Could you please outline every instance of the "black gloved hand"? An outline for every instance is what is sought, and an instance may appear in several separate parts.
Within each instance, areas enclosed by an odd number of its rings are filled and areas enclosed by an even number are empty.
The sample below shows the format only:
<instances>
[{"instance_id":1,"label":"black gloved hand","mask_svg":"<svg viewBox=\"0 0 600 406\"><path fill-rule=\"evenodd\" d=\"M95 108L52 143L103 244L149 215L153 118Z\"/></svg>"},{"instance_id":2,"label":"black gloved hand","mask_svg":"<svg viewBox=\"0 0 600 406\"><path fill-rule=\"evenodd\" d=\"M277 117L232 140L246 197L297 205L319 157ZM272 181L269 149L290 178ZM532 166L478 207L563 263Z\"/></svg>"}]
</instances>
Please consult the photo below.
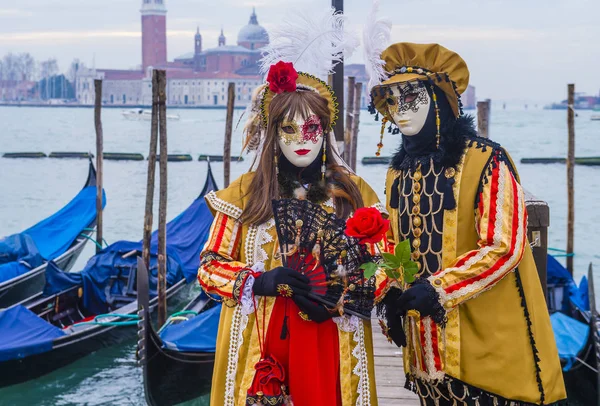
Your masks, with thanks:
<instances>
[{"instance_id":1,"label":"black gloved hand","mask_svg":"<svg viewBox=\"0 0 600 406\"><path fill-rule=\"evenodd\" d=\"M336 313L331 313L324 305L314 302L306 297L297 295L299 296L294 296L293 300L300 309L303 312L307 315L310 320L317 323L321 323L330 319L333 317L339 315Z\"/></svg>"},{"instance_id":2,"label":"black gloved hand","mask_svg":"<svg viewBox=\"0 0 600 406\"><path fill-rule=\"evenodd\" d=\"M387 336L399 347L406 347L406 336L403 327L403 318L397 303L402 294L399 288L391 288L383 299L383 305L385 309L385 314L387 329Z\"/></svg>"},{"instance_id":3,"label":"black gloved hand","mask_svg":"<svg viewBox=\"0 0 600 406\"><path fill-rule=\"evenodd\" d=\"M426 279L418 279L414 284L401 295L396 304L402 314L404 314L409 310L417 310L420 314L421 318L427 317L431 317L436 324L443 326L446 319L446 314L445 310L439 301L439 295L435 289L429 283Z\"/></svg>"},{"instance_id":4,"label":"black gloved hand","mask_svg":"<svg viewBox=\"0 0 600 406\"><path fill-rule=\"evenodd\" d=\"M286 267L278 267L269 271L263 272L255 279L253 287L253 293L258 296L284 296L288 297L299 296L305 296L309 293L311 289L309 285L310 280L305 275Z\"/></svg>"}]
</instances>

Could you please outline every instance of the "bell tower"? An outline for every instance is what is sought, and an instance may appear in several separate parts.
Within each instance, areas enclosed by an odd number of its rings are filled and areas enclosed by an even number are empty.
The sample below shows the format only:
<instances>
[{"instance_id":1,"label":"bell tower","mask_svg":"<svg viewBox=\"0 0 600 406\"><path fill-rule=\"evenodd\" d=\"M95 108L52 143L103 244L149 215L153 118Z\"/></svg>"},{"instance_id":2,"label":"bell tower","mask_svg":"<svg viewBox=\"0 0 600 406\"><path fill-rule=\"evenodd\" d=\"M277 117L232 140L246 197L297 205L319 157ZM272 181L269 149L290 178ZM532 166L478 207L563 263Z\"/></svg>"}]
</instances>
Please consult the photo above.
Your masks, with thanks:
<instances>
[{"instance_id":1,"label":"bell tower","mask_svg":"<svg viewBox=\"0 0 600 406\"><path fill-rule=\"evenodd\" d=\"M142 67L145 72L148 66L155 66L166 65L167 61L166 24L166 15L167 11L163 0L142 0L141 16L142 26Z\"/></svg>"},{"instance_id":2,"label":"bell tower","mask_svg":"<svg viewBox=\"0 0 600 406\"><path fill-rule=\"evenodd\" d=\"M198 54L202 52L202 37L199 30L199 27L197 27L197 31L194 38L194 44L195 54Z\"/></svg>"},{"instance_id":3,"label":"bell tower","mask_svg":"<svg viewBox=\"0 0 600 406\"><path fill-rule=\"evenodd\" d=\"M199 72L205 70L205 58L202 54L202 37L198 27L196 33L194 37L194 55L193 59L194 67L194 71Z\"/></svg>"},{"instance_id":4,"label":"bell tower","mask_svg":"<svg viewBox=\"0 0 600 406\"><path fill-rule=\"evenodd\" d=\"M218 40L218 45L219 47L227 45L226 44L226 38L224 34L223 28L221 28L221 32L219 37Z\"/></svg>"}]
</instances>

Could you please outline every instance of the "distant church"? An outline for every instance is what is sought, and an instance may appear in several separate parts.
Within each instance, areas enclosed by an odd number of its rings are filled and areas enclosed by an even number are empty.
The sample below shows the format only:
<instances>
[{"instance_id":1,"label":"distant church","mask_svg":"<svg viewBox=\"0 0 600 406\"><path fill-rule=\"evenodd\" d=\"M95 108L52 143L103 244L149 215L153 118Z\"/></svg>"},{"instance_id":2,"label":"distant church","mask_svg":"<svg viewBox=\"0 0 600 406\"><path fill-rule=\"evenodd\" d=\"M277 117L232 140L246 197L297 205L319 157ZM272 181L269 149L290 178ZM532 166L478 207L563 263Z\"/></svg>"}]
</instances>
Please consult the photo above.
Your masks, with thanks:
<instances>
[{"instance_id":1,"label":"distant church","mask_svg":"<svg viewBox=\"0 0 600 406\"><path fill-rule=\"evenodd\" d=\"M258 20L254 9L253 10L249 23L239 31L237 41L237 45L227 45L225 36L222 29L218 41L218 47L202 50L202 37L198 28L194 40L194 52L183 55L176 58L171 66L186 67L192 68L196 72L223 72L234 73L240 75L259 75L257 62L261 57L261 48L269 44L269 37L266 30L258 24Z\"/></svg>"},{"instance_id":2,"label":"distant church","mask_svg":"<svg viewBox=\"0 0 600 406\"><path fill-rule=\"evenodd\" d=\"M236 106L246 106L250 100L253 89L263 83L257 63L261 57L261 48L269 44L268 32L260 25L254 8L248 24L240 29L237 39L237 45L227 45L227 40L222 29L216 47L203 49L202 35L198 27L193 39L194 43L194 51L176 58L171 63L167 59L167 10L163 0L142 0L141 15L142 39L142 61L141 68L136 70L92 69L81 68L76 74L76 96L79 103L89 105L94 103L93 79L103 79L103 103L107 105L124 106L151 106L151 72L153 68L167 70L167 103L172 106L207 107L222 107L226 105L227 83L232 82L236 84ZM352 76L364 86L361 95L361 105L364 109L369 104L369 95L366 87L368 80L363 64L346 64L345 69L345 77ZM473 108L475 101L475 89L471 85L462 97L466 108Z\"/></svg>"},{"instance_id":3,"label":"distant church","mask_svg":"<svg viewBox=\"0 0 600 406\"><path fill-rule=\"evenodd\" d=\"M256 11L252 11L248 24L239 31L236 45L228 45L223 29L218 39L218 47L203 49L202 36L198 27L194 39L194 51L178 57L172 62L167 61L166 15L167 10L163 0L142 0L141 16L142 36L142 62L140 70L88 69L84 68L77 72L76 81L76 93L78 101L83 104L93 104L94 96L93 79L103 79L103 103L107 105L151 105L151 69L165 69L167 73L167 101L169 105L196 106L226 106L226 84L233 81L236 85L236 105L244 106L250 101L252 90L262 82L257 63L261 57L261 48L269 44L269 37L267 32L258 22Z\"/></svg>"}]
</instances>

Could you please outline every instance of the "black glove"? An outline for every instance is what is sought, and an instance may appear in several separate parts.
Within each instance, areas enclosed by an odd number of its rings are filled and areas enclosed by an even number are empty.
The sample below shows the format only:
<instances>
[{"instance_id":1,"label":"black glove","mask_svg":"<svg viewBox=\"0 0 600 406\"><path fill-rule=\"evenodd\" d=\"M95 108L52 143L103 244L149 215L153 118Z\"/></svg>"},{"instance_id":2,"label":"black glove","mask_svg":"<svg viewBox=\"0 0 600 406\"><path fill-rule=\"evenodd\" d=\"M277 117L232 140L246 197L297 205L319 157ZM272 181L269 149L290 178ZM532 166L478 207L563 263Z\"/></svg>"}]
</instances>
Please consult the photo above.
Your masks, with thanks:
<instances>
[{"instance_id":1,"label":"black glove","mask_svg":"<svg viewBox=\"0 0 600 406\"><path fill-rule=\"evenodd\" d=\"M303 312L307 315L310 320L317 323L321 323L330 319L335 316L339 315L335 312L333 313L328 310L324 305L314 302L306 297L304 296L294 296L293 300L300 309Z\"/></svg>"},{"instance_id":2,"label":"black glove","mask_svg":"<svg viewBox=\"0 0 600 406\"><path fill-rule=\"evenodd\" d=\"M300 296L305 296L309 293L311 289L309 285L310 280L304 275L287 267L278 267L268 271L261 273L255 280L253 287L253 293L258 296L283 296L287 297Z\"/></svg>"},{"instance_id":3,"label":"black glove","mask_svg":"<svg viewBox=\"0 0 600 406\"><path fill-rule=\"evenodd\" d=\"M387 326L387 332L383 332L399 347L406 347L406 337L403 328L403 318L397 303L402 294L399 288L391 288L383 299L384 312Z\"/></svg>"},{"instance_id":4,"label":"black glove","mask_svg":"<svg viewBox=\"0 0 600 406\"><path fill-rule=\"evenodd\" d=\"M409 310L417 310L422 318L427 317L431 317L436 324L442 326L445 324L446 316L445 310L439 301L439 295L435 289L429 283L426 279L418 279L413 285L403 293L397 301L396 305L401 313L404 314Z\"/></svg>"}]
</instances>

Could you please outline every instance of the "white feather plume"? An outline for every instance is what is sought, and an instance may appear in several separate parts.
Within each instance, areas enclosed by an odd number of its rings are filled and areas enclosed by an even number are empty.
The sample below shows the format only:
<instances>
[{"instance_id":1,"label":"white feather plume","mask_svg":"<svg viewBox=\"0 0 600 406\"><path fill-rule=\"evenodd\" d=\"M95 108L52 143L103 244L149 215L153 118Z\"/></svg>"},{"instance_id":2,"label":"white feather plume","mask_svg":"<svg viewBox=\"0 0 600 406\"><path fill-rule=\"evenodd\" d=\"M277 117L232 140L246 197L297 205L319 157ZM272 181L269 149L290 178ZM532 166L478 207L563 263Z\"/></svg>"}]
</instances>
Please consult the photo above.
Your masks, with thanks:
<instances>
[{"instance_id":1,"label":"white feather plume","mask_svg":"<svg viewBox=\"0 0 600 406\"><path fill-rule=\"evenodd\" d=\"M292 62L296 70L309 73L321 77L333 73L333 68L345 58L350 57L359 44L359 40L356 34L348 32L344 28L346 17L341 13L336 13L334 8L326 8L321 11L310 9L296 10L285 18L279 25L270 30L270 44L264 49L263 56L260 62L260 70L262 74L266 74L271 66L279 61Z\"/></svg>"},{"instance_id":2,"label":"white feather plume","mask_svg":"<svg viewBox=\"0 0 600 406\"><path fill-rule=\"evenodd\" d=\"M385 63L381 58L381 54L390 43L390 36L392 25L391 19L377 19L377 14L379 7L379 0L373 0L370 12L363 30L363 48L366 73L369 78L368 92L374 87L382 83L387 77L384 67Z\"/></svg>"}]
</instances>

